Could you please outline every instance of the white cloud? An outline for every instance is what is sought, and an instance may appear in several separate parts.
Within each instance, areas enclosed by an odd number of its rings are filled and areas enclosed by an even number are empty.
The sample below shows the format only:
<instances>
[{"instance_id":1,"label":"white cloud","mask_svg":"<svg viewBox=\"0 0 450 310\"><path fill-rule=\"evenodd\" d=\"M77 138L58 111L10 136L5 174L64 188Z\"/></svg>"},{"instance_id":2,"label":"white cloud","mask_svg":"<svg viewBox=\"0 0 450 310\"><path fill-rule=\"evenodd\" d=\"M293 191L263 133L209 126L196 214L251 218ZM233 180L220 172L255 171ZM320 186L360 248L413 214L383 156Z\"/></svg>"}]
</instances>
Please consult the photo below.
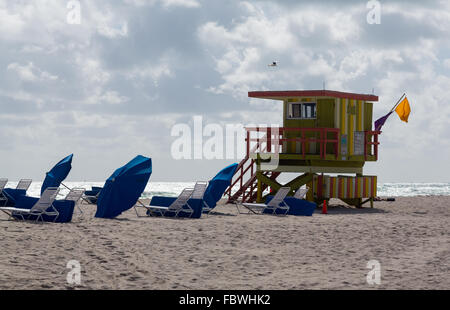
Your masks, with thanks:
<instances>
[{"instance_id":1,"label":"white cloud","mask_svg":"<svg viewBox=\"0 0 450 310\"><path fill-rule=\"evenodd\" d=\"M318 10L315 6L291 10L290 12L285 12L281 18L285 19L288 21L293 32L297 34L301 37L309 37L313 34L328 38L333 41L345 43L349 41L354 41L360 38L361 32L358 15L364 15L364 12L359 7L353 8L346 8L346 10L336 10L331 7L322 7Z\"/></svg>"},{"instance_id":2,"label":"white cloud","mask_svg":"<svg viewBox=\"0 0 450 310\"><path fill-rule=\"evenodd\" d=\"M90 12L90 16L91 20L87 21L96 27L98 33L101 35L111 39L125 37L128 35L128 23L118 12L114 12L109 9L105 11L101 10L93 9Z\"/></svg>"},{"instance_id":3,"label":"white cloud","mask_svg":"<svg viewBox=\"0 0 450 310\"><path fill-rule=\"evenodd\" d=\"M220 73L223 80L222 84L210 87L209 90L218 93L228 93L240 99L245 98L248 90L258 86L263 88L267 85L277 85L284 79L301 81L305 76L328 76L327 85L339 88L344 87L345 80L355 79L364 73L364 68L360 68L360 64L354 63L351 57L341 64L331 63L328 59L333 49L321 56L311 52L311 47L308 41L318 39L314 36L321 35L338 44L357 40L361 32L352 14L361 13L360 9L347 10L343 12L336 12L331 9L316 10L310 7L286 11L274 4L262 6L248 2L244 2L240 4L247 14L227 28L215 22L207 22L198 28L198 37L214 60L216 65L215 69ZM277 60L280 66L285 66L284 69L268 71L267 64ZM273 17L268 15L267 11L276 13ZM290 66L291 62L296 66Z\"/></svg>"},{"instance_id":4,"label":"white cloud","mask_svg":"<svg viewBox=\"0 0 450 310\"><path fill-rule=\"evenodd\" d=\"M128 28L127 15L114 8L109 4L86 1L81 1L81 24L71 25L67 24L67 15L70 10L66 7L67 1L51 0L44 1L33 1L24 3L18 2L13 3L5 1L0 1L0 39L12 42L19 42L23 43L25 49L36 51L42 50L54 52L55 49L66 50L80 50L85 49L90 44L93 37L97 34L112 39L122 38L128 36Z\"/></svg>"},{"instance_id":5,"label":"white cloud","mask_svg":"<svg viewBox=\"0 0 450 310\"><path fill-rule=\"evenodd\" d=\"M18 75L21 80L26 81L54 81L58 79L58 76L50 74L49 72L41 70L37 67L30 61L27 65L21 65L17 63L12 63L7 66L7 70L14 72Z\"/></svg>"},{"instance_id":6,"label":"white cloud","mask_svg":"<svg viewBox=\"0 0 450 310\"><path fill-rule=\"evenodd\" d=\"M10 12L5 8L4 9L4 4L0 6L0 29L3 31L0 31L0 39L14 40L22 31L26 24L23 20L20 15L16 13Z\"/></svg>"},{"instance_id":7,"label":"white cloud","mask_svg":"<svg viewBox=\"0 0 450 310\"><path fill-rule=\"evenodd\" d=\"M254 65L260 62L261 58L260 52L257 48L248 47L239 52L235 50L228 51L223 58L217 60L217 70L221 73L224 80L224 83L216 87L210 87L209 90L219 94L228 93L238 98L243 96L246 97L247 91L254 85L259 84L264 81L269 79L268 73L260 72L253 69Z\"/></svg>"},{"instance_id":8,"label":"white cloud","mask_svg":"<svg viewBox=\"0 0 450 310\"><path fill-rule=\"evenodd\" d=\"M446 68L450 69L450 58L446 59L443 60L443 64Z\"/></svg>"},{"instance_id":9,"label":"white cloud","mask_svg":"<svg viewBox=\"0 0 450 310\"><path fill-rule=\"evenodd\" d=\"M82 56L77 56L75 62L76 60L76 65L80 68L83 75L83 78L87 79L90 83L99 84L104 84L110 80L111 74L103 69L101 65L99 60L94 58L85 58Z\"/></svg>"},{"instance_id":10,"label":"white cloud","mask_svg":"<svg viewBox=\"0 0 450 310\"><path fill-rule=\"evenodd\" d=\"M174 6L175 7L177 6L191 8L197 8L201 6L199 1L195 0L162 0L163 6L168 7Z\"/></svg>"},{"instance_id":11,"label":"white cloud","mask_svg":"<svg viewBox=\"0 0 450 310\"><path fill-rule=\"evenodd\" d=\"M430 6L430 7L408 3L405 7L405 3L391 3L387 2L382 4L382 14L389 14L401 16L412 22L433 27L437 31L441 31L448 34L450 33L450 3L447 1L440 1L437 6Z\"/></svg>"},{"instance_id":12,"label":"white cloud","mask_svg":"<svg viewBox=\"0 0 450 310\"><path fill-rule=\"evenodd\" d=\"M13 100L13 101L20 102L35 102L39 108L43 103L43 99L35 96L35 95L29 92L22 90L0 90L0 95Z\"/></svg>"},{"instance_id":13,"label":"white cloud","mask_svg":"<svg viewBox=\"0 0 450 310\"><path fill-rule=\"evenodd\" d=\"M15 71L22 80L29 81L33 81L37 79L36 75L34 74L32 69L33 67L32 62L27 65L22 66L17 63L12 63L7 66L7 70L11 71Z\"/></svg>"},{"instance_id":14,"label":"white cloud","mask_svg":"<svg viewBox=\"0 0 450 310\"><path fill-rule=\"evenodd\" d=\"M127 79L138 80L144 80L150 78L153 82L155 86L159 86L158 85L159 80L165 77L174 77L175 75L171 68L171 64L173 61L171 57L167 56L166 57L162 57L159 61L153 64L148 64L144 65L136 66L129 70L124 73Z\"/></svg>"},{"instance_id":15,"label":"white cloud","mask_svg":"<svg viewBox=\"0 0 450 310\"><path fill-rule=\"evenodd\" d=\"M130 100L129 99L128 97L122 96L116 91L112 91L110 90L104 91L100 88L97 88L93 94L92 94L87 98L86 98L84 102L88 104L102 104L102 103L115 105L117 104L121 104L125 103Z\"/></svg>"},{"instance_id":16,"label":"white cloud","mask_svg":"<svg viewBox=\"0 0 450 310\"><path fill-rule=\"evenodd\" d=\"M135 5L136 6L153 6L158 4L165 8L175 7L196 8L200 7L201 5L199 1L195 0L125 0L126 3Z\"/></svg>"}]
</instances>

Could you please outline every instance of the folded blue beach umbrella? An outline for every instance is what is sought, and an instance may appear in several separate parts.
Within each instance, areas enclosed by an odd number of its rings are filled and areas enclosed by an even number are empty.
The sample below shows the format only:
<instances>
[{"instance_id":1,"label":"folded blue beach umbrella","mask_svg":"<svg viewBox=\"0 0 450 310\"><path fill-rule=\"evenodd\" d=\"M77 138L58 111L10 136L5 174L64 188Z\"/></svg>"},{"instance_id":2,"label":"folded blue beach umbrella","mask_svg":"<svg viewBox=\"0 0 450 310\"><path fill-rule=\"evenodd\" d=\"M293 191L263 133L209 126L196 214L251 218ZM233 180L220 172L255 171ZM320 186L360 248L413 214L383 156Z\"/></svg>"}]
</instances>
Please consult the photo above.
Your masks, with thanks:
<instances>
[{"instance_id":1,"label":"folded blue beach umbrella","mask_svg":"<svg viewBox=\"0 0 450 310\"><path fill-rule=\"evenodd\" d=\"M97 211L94 217L103 218L115 218L123 212L133 207L141 195L145 188L152 172L152 159L139 155L124 166L118 169L109 177L100 193L97 203Z\"/></svg>"},{"instance_id":2,"label":"folded blue beach umbrella","mask_svg":"<svg viewBox=\"0 0 450 310\"><path fill-rule=\"evenodd\" d=\"M60 161L48 172L46 174L46 178L45 178L41 188L41 196L43 192L44 192L46 188L51 187L59 187L62 181L66 178L70 171L72 167L72 162L73 154L71 154Z\"/></svg>"},{"instance_id":3,"label":"folded blue beach umbrella","mask_svg":"<svg viewBox=\"0 0 450 310\"><path fill-rule=\"evenodd\" d=\"M211 180L210 180L204 196L204 200L209 208L214 208L223 195L226 189L231 185L231 181L234 174L239 164L235 163L228 166L223 169Z\"/></svg>"}]
</instances>

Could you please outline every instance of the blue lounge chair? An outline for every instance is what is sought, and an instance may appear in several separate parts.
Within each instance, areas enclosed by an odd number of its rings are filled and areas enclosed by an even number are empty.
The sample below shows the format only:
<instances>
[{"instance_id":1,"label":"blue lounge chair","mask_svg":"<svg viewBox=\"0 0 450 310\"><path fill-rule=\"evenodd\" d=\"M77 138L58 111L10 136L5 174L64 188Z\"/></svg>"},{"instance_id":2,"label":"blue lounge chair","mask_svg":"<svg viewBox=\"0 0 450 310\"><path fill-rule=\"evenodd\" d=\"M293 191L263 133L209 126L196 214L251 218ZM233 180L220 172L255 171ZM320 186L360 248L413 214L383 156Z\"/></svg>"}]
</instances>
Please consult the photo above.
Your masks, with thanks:
<instances>
[{"instance_id":1,"label":"blue lounge chair","mask_svg":"<svg viewBox=\"0 0 450 310\"><path fill-rule=\"evenodd\" d=\"M5 206L7 204L8 200L8 198L4 195L3 191L5 187L8 182L8 179L4 178L3 178L1 179L0 180L0 206Z\"/></svg>"},{"instance_id":2,"label":"blue lounge chair","mask_svg":"<svg viewBox=\"0 0 450 310\"><path fill-rule=\"evenodd\" d=\"M207 182L197 182L193 189L188 188L184 189L178 197L170 197L156 196L152 197L149 206L141 205L147 209L146 215L156 217L161 216L166 217L189 218L201 218L204 203L203 199L207 185Z\"/></svg>"},{"instance_id":3,"label":"blue lounge chair","mask_svg":"<svg viewBox=\"0 0 450 310\"><path fill-rule=\"evenodd\" d=\"M281 187L273 197L265 203L246 203L244 202L239 204L247 208L251 212L255 214L259 211L264 214L281 215L288 215L289 209L289 205L285 204L284 200L290 191L290 187Z\"/></svg>"},{"instance_id":4,"label":"blue lounge chair","mask_svg":"<svg viewBox=\"0 0 450 310\"><path fill-rule=\"evenodd\" d=\"M85 201L89 203L87 204L97 204L98 198L102 189L104 188L100 187L96 187L92 186L91 189L84 192L83 199Z\"/></svg>"},{"instance_id":5,"label":"blue lounge chair","mask_svg":"<svg viewBox=\"0 0 450 310\"><path fill-rule=\"evenodd\" d=\"M291 196L285 197L283 201L285 205L289 207L287 214L289 215L302 216L312 216L313 213L318 204L305 200L304 198L309 189L310 188L299 188L296 192L291 198ZM268 196L266 199L266 203L269 203L273 198L273 196ZM275 211L279 214L283 211L281 210ZM267 211L263 211L263 213L270 213Z\"/></svg>"},{"instance_id":6,"label":"blue lounge chair","mask_svg":"<svg viewBox=\"0 0 450 310\"><path fill-rule=\"evenodd\" d=\"M64 200L69 201L73 201L74 203L74 207L77 207L79 211L80 215L83 215L83 211L79 204L80 199L82 199L84 194L85 190L84 188L72 188L67 195Z\"/></svg>"},{"instance_id":7,"label":"blue lounge chair","mask_svg":"<svg viewBox=\"0 0 450 310\"><path fill-rule=\"evenodd\" d=\"M7 213L11 219L26 220L30 220L38 222L40 220L45 221L50 217L52 222L55 222L59 215L58 211L54 205L54 201L60 189L52 187L48 187L42 194L41 198L35 198L23 196L19 198L16 207L0 207L0 211Z\"/></svg>"},{"instance_id":8,"label":"blue lounge chair","mask_svg":"<svg viewBox=\"0 0 450 310\"><path fill-rule=\"evenodd\" d=\"M15 189L9 188L4 188L2 192L4 196L7 200L5 204L3 205L14 207L18 199L22 196L26 196L27 191L33 181L30 179L21 179L18 183Z\"/></svg>"},{"instance_id":9,"label":"blue lounge chair","mask_svg":"<svg viewBox=\"0 0 450 310\"><path fill-rule=\"evenodd\" d=\"M46 199L44 194L39 198L24 196L18 198L16 205L13 209L18 209L23 212L12 212L13 210L9 210L10 213L13 218L21 220L26 219L26 220L37 221L63 223L71 222L75 207L84 189L72 189L64 199L58 200L54 199L51 205L41 214L34 212L31 213L26 210L31 210L37 203L43 199ZM50 190L55 188L46 188ZM1 211L7 212L8 210L4 210ZM23 218L25 214L27 218Z\"/></svg>"}]
</instances>

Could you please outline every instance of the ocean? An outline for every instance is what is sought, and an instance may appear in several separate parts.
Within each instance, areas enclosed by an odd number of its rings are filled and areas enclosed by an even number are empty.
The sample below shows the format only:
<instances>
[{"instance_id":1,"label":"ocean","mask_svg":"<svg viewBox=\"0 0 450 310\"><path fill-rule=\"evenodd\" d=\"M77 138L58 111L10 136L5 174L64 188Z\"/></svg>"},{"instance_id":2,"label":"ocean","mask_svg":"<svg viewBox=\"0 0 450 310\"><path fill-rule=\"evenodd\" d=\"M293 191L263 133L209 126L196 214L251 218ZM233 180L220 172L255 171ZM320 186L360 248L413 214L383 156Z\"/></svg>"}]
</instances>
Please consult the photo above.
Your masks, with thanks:
<instances>
[{"instance_id":1,"label":"ocean","mask_svg":"<svg viewBox=\"0 0 450 310\"><path fill-rule=\"evenodd\" d=\"M383 183L378 185L377 189L379 197L416 196L450 195L450 183ZM162 196L169 196L176 197L185 188L194 186L195 182L149 182L141 198L150 198L155 195ZM79 187L89 189L93 186L103 186L104 182L64 182L65 185L70 188ZM29 189L27 195L39 198L42 182L33 182ZM9 182L6 187L15 188L17 182ZM61 194L64 195L69 191L61 185Z\"/></svg>"}]
</instances>

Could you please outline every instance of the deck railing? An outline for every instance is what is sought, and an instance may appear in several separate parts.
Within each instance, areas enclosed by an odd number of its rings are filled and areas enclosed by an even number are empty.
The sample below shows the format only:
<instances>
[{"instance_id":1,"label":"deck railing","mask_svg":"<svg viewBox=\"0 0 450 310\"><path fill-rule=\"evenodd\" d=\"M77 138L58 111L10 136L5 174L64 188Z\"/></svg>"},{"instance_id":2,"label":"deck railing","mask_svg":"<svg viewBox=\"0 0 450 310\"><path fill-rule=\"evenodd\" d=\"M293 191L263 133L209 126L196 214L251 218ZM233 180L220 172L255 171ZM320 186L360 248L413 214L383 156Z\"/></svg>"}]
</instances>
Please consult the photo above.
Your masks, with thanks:
<instances>
[{"instance_id":1,"label":"deck railing","mask_svg":"<svg viewBox=\"0 0 450 310\"><path fill-rule=\"evenodd\" d=\"M253 153L285 153L286 151L282 149L284 142L288 142L301 143L301 153L304 159L308 155L306 151L308 143L317 143L319 147L318 155L325 160L330 143L332 149L330 154L334 156L337 160L340 154L340 130L337 128L301 128L279 127L250 127L246 128L246 157ZM365 131L364 155L364 159L369 160L368 156L375 156L376 161L378 158L378 135L382 132L378 131ZM286 138L287 133L296 132L296 137ZM251 147L253 142L255 145Z\"/></svg>"},{"instance_id":2,"label":"deck railing","mask_svg":"<svg viewBox=\"0 0 450 310\"><path fill-rule=\"evenodd\" d=\"M320 158L325 159L327 152L327 144L333 144L333 155L337 158L339 154L339 129L335 128L301 128L279 127L253 127L249 128L246 128L247 134L246 139L247 149L247 157L251 153L261 153L264 151L259 148L264 145L266 152L282 153L284 151L279 149L283 147L284 142L301 142L301 152L304 158L306 157L306 146L310 143L318 143L319 147L319 152ZM286 132L297 132L296 137L290 138L286 138ZM264 133L264 137L255 137L251 135L254 133ZM250 149L252 141L256 143L257 148ZM315 135L311 135L312 132ZM329 137L330 134L333 137Z\"/></svg>"},{"instance_id":3,"label":"deck railing","mask_svg":"<svg viewBox=\"0 0 450 310\"><path fill-rule=\"evenodd\" d=\"M368 156L371 155L375 156L375 161L379 160L378 159L378 145L380 144L378 140L378 135L381 134L381 131L365 131L364 157L366 161L367 159L368 161ZM373 146L373 154L372 151L372 144Z\"/></svg>"}]
</instances>

